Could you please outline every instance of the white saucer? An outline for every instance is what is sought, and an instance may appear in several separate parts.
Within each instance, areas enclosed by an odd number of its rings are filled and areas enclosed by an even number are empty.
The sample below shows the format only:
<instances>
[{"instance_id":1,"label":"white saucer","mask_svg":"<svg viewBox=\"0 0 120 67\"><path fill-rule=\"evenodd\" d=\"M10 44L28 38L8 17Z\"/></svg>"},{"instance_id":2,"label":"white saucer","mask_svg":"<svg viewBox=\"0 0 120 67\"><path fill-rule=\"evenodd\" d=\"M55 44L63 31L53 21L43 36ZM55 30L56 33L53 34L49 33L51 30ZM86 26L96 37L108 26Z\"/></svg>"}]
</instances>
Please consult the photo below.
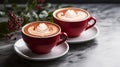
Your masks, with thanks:
<instances>
[{"instance_id":1,"label":"white saucer","mask_svg":"<svg viewBox=\"0 0 120 67\"><path fill-rule=\"evenodd\" d=\"M53 48L50 53L40 55L40 54L33 53L26 45L24 41L22 40L24 39L20 39L14 44L14 48L18 55L22 56L24 58L32 60L48 60L58 58L64 55L68 52L69 48L69 44L68 46L67 42L64 43Z\"/></svg>"},{"instance_id":2,"label":"white saucer","mask_svg":"<svg viewBox=\"0 0 120 67\"><path fill-rule=\"evenodd\" d=\"M68 38L67 41L69 43L76 43L85 42L93 39L99 34L99 30L97 26L95 26L83 32L80 36L73 38Z\"/></svg>"}]
</instances>

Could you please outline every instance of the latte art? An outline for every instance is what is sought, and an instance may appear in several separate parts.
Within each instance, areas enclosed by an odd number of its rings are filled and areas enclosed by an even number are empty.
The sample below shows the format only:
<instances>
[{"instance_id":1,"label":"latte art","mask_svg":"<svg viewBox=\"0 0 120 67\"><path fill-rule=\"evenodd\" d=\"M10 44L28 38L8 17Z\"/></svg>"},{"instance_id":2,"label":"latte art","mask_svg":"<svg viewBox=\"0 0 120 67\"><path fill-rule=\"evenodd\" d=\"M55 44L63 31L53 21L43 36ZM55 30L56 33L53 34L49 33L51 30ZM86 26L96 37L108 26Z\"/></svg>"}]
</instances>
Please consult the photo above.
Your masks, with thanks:
<instances>
[{"instance_id":1,"label":"latte art","mask_svg":"<svg viewBox=\"0 0 120 67\"><path fill-rule=\"evenodd\" d=\"M56 26L52 24L48 23L35 23L31 24L27 26L26 26L24 31L28 34L34 36L42 37L46 37L52 35L53 35L59 32L59 28Z\"/></svg>"},{"instance_id":2,"label":"latte art","mask_svg":"<svg viewBox=\"0 0 120 67\"><path fill-rule=\"evenodd\" d=\"M41 23L40 25L39 23L39 27L38 25L36 29L34 26L32 26L28 28L28 32L34 35L41 36L45 36L51 33L52 31L52 27L51 30L43 23Z\"/></svg>"},{"instance_id":3,"label":"latte art","mask_svg":"<svg viewBox=\"0 0 120 67\"><path fill-rule=\"evenodd\" d=\"M39 26L36 26L38 27L34 30L37 32L48 32L48 28L49 29L46 25L47 24L41 23L40 22Z\"/></svg>"},{"instance_id":4,"label":"latte art","mask_svg":"<svg viewBox=\"0 0 120 67\"><path fill-rule=\"evenodd\" d=\"M85 19L87 17L87 13L85 13L85 12L81 10L69 9L65 11L60 10L62 11L58 12L56 16L61 20L68 21L77 21Z\"/></svg>"}]
</instances>

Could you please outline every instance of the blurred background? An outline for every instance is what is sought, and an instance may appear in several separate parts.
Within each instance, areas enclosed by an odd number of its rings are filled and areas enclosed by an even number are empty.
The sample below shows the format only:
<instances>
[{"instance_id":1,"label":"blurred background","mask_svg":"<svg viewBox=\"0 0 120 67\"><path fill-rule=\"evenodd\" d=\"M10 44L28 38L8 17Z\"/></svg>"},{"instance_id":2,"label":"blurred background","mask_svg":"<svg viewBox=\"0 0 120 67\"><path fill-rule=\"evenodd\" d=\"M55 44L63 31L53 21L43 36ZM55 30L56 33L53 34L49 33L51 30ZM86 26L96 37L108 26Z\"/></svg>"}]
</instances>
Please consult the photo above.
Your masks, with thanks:
<instances>
[{"instance_id":1,"label":"blurred background","mask_svg":"<svg viewBox=\"0 0 120 67\"><path fill-rule=\"evenodd\" d=\"M46 0L46 2L55 3L120 3L120 0ZM8 0L12 3L14 2L17 3L21 4L25 3L26 0ZM0 0L2 4L2 2L4 0Z\"/></svg>"}]
</instances>

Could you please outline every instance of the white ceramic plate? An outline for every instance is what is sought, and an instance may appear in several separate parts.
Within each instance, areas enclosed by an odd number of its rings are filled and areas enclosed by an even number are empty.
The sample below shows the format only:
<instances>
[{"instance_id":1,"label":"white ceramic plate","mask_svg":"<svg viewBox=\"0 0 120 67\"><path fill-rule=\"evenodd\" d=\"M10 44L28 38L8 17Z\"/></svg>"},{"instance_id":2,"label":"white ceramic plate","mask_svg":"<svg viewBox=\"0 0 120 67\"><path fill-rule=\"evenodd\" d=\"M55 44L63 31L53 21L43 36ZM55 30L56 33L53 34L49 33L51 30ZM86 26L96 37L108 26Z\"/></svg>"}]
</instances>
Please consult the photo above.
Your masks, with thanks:
<instances>
[{"instance_id":1,"label":"white ceramic plate","mask_svg":"<svg viewBox=\"0 0 120 67\"><path fill-rule=\"evenodd\" d=\"M57 46L52 49L50 53L40 55L40 54L33 53L26 45L24 41L22 40L24 39L20 39L17 41L16 42L14 45L14 48L17 54L23 57L24 58L32 60L48 60L58 58L64 55L68 52L69 48L69 44L68 46L67 42L64 43Z\"/></svg>"},{"instance_id":2,"label":"white ceramic plate","mask_svg":"<svg viewBox=\"0 0 120 67\"><path fill-rule=\"evenodd\" d=\"M95 26L83 32L80 36L73 38L68 38L67 41L69 43L78 43L88 41L93 39L99 34L99 30L97 26Z\"/></svg>"}]
</instances>

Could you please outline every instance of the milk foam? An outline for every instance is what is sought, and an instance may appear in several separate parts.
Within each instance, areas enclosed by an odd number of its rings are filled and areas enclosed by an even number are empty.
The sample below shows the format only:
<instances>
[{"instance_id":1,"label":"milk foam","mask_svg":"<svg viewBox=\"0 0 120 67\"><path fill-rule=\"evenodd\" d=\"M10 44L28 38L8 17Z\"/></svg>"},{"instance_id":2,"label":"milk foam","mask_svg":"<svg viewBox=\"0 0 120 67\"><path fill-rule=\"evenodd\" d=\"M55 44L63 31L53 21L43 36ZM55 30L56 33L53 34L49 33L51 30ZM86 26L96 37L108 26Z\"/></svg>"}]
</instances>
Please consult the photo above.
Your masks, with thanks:
<instances>
[{"instance_id":1,"label":"milk foam","mask_svg":"<svg viewBox=\"0 0 120 67\"><path fill-rule=\"evenodd\" d=\"M61 11L61 12L57 14L58 18L65 21L79 21L84 19L88 16L87 15L84 11L78 11L77 9L77 11L70 9L65 12L65 13Z\"/></svg>"},{"instance_id":2,"label":"milk foam","mask_svg":"<svg viewBox=\"0 0 120 67\"><path fill-rule=\"evenodd\" d=\"M49 31L47 25L43 23L42 23L40 24L39 24L35 30L35 32L42 33L48 33Z\"/></svg>"},{"instance_id":3,"label":"milk foam","mask_svg":"<svg viewBox=\"0 0 120 67\"><path fill-rule=\"evenodd\" d=\"M59 30L53 26L50 26L49 24L49 26L44 23L40 23L36 28L33 26L32 26L28 28L28 32L33 35L40 36L41 37L48 36L57 32Z\"/></svg>"}]
</instances>

